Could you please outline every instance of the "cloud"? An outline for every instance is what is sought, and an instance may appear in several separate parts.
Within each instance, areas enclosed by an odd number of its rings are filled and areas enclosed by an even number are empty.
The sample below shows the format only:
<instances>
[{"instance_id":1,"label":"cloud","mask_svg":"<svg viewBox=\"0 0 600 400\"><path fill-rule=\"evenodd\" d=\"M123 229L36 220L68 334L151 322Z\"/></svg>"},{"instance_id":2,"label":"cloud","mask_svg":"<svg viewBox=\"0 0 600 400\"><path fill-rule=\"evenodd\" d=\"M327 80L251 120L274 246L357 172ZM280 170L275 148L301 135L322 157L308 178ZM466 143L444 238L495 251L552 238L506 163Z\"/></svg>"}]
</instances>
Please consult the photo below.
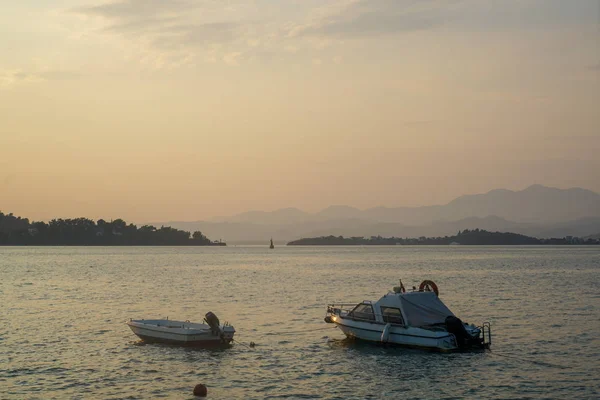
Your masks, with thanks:
<instances>
[{"instance_id":1,"label":"cloud","mask_svg":"<svg viewBox=\"0 0 600 400\"><path fill-rule=\"evenodd\" d=\"M232 54L238 54L235 58L237 63L240 58L239 54L288 54L304 49L322 50L333 45L338 45L337 39L422 29L426 29L440 22L439 16L431 12L438 7L442 9L454 4L454 0L331 0L317 6L315 2L302 2L295 5L304 11L291 14L280 10L282 5L245 0L230 0L226 2L214 0L115 0L104 3L74 8L71 13L88 18L99 19L102 25L101 33L122 36L135 47L163 54L153 56L157 59L176 59L172 53L180 52L189 58L189 53L217 54L215 58L231 64ZM171 53L171 57L165 57L164 53ZM163 67L165 63L159 62L157 66Z\"/></svg>"},{"instance_id":2,"label":"cloud","mask_svg":"<svg viewBox=\"0 0 600 400\"><path fill-rule=\"evenodd\" d=\"M174 25L165 30L153 40L153 44L164 49L175 48L179 46L205 46L215 44L224 44L233 42L243 35L243 26L239 24L228 22L219 22L215 23L206 23L179 25Z\"/></svg>"},{"instance_id":3,"label":"cloud","mask_svg":"<svg viewBox=\"0 0 600 400\"><path fill-rule=\"evenodd\" d=\"M82 76L82 74L78 72L74 71L60 70L46 70L37 73L37 76L43 80L55 81L58 80L67 80L76 79Z\"/></svg>"},{"instance_id":4,"label":"cloud","mask_svg":"<svg viewBox=\"0 0 600 400\"><path fill-rule=\"evenodd\" d=\"M16 68L15 70L0 70L0 88L15 85L21 83L40 81L41 79L38 75L25 72Z\"/></svg>"},{"instance_id":5,"label":"cloud","mask_svg":"<svg viewBox=\"0 0 600 400\"><path fill-rule=\"evenodd\" d=\"M268 24L256 20L252 11L255 7L253 2L234 0L224 2L213 0L194 1L190 0L118 0L109 3L72 9L71 13L88 18L98 19L104 24L101 33L121 36L140 54L140 58L150 62L155 68L161 68L184 64L183 59L192 60L202 53L205 60L219 60L232 65L237 64L241 53L250 48L259 48L268 42L263 39L269 37Z\"/></svg>"},{"instance_id":6,"label":"cloud","mask_svg":"<svg viewBox=\"0 0 600 400\"><path fill-rule=\"evenodd\" d=\"M75 71L57 70L52 70L48 69L32 71L27 71L20 69L8 69L4 70L0 70L0 88L5 88L16 85L46 81L66 80L78 78L81 74Z\"/></svg>"},{"instance_id":7,"label":"cloud","mask_svg":"<svg viewBox=\"0 0 600 400\"><path fill-rule=\"evenodd\" d=\"M73 9L74 12L86 15L93 15L107 18L122 19L142 19L173 14L179 14L199 7L201 3L188 0L119 0L98 5L78 7Z\"/></svg>"},{"instance_id":8,"label":"cloud","mask_svg":"<svg viewBox=\"0 0 600 400\"><path fill-rule=\"evenodd\" d=\"M480 31L528 29L546 24L576 23L586 17L592 0L581 0L581 6L557 0L502 1L484 0L331 0L322 2L281 0L274 2L243 0L131 0L105 0L100 4L73 8L71 12L85 18L99 19L102 24L101 33L121 36L136 49L142 48L144 53L159 52L154 58L177 60L175 53L181 53L180 57L198 56L203 53L221 61L230 60L232 54L278 54L282 56L308 49L313 51L341 45L350 40L417 31L443 29ZM295 12L290 12L291 3ZM172 53L167 58L164 53Z\"/></svg>"},{"instance_id":9,"label":"cloud","mask_svg":"<svg viewBox=\"0 0 600 400\"><path fill-rule=\"evenodd\" d=\"M569 2L562 0L505 0L501 1L489 0L347 0L334 3L330 6L321 8L320 13L302 24L298 24L289 32L292 37L305 35L334 37L347 39L424 30L433 30L441 28L457 31L479 32L494 31L519 31L537 29L554 29L585 24L592 26L597 26L598 7L597 0L580 0L576 2Z\"/></svg>"},{"instance_id":10,"label":"cloud","mask_svg":"<svg viewBox=\"0 0 600 400\"><path fill-rule=\"evenodd\" d=\"M239 65L239 59L242 54L241 52L234 52L226 54L223 58L223 60L226 64L230 65L235 66Z\"/></svg>"},{"instance_id":11,"label":"cloud","mask_svg":"<svg viewBox=\"0 0 600 400\"><path fill-rule=\"evenodd\" d=\"M332 36L342 38L349 38L412 31L426 29L442 24L449 18L449 13L455 6L460 5L461 1L448 0L444 1L432 0L351 0L331 8L329 12L324 12L320 17L314 18L303 25L296 25L289 33L292 37L305 35L314 36Z\"/></svg>"}]
</instances>

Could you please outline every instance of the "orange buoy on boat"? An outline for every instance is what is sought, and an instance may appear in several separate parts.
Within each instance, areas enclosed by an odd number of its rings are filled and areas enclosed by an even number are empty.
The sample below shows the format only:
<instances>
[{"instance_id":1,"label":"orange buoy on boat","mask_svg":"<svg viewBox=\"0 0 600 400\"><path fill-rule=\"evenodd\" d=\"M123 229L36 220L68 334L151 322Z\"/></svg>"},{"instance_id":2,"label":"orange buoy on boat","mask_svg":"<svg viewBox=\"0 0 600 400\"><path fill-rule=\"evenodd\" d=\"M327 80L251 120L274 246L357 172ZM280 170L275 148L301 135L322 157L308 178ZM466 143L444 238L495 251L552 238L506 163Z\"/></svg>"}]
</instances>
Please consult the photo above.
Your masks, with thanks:
<instances>
[{"instance_id":1,"label":"orange buoy on boat","mask_svg":"<svg viewBox=\"0 0 600 400\"><path fill-rule=\"evenodd\" d=\"M425 280L420 284L419 289L420 292L425 291L432 291L437 295L435 296L439 296L439 291L437 286L433 281L429 280Z\"/></svg>"}]
</instances>

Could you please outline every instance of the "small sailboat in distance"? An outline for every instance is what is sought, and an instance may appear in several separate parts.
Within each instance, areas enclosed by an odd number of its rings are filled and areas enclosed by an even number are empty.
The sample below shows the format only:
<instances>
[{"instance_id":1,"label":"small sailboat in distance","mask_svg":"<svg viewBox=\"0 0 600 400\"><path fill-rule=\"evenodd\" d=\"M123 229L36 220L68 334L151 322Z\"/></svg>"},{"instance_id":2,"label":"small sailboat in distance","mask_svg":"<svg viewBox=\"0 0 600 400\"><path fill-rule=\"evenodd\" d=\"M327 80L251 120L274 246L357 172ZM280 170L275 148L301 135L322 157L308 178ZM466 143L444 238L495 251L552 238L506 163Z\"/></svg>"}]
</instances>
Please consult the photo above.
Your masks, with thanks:
<instances>
[{"instance_id":1,"label":"small sailboat in distance","mask_svg":"<svg viewBox=\"0 0 600 400\"><path fill-rule=\"evenodd\" d=\"M270 245L269 247L270 249L274 249L274 245L272 237L270 241Z\"/></svg>"}]
</instances>

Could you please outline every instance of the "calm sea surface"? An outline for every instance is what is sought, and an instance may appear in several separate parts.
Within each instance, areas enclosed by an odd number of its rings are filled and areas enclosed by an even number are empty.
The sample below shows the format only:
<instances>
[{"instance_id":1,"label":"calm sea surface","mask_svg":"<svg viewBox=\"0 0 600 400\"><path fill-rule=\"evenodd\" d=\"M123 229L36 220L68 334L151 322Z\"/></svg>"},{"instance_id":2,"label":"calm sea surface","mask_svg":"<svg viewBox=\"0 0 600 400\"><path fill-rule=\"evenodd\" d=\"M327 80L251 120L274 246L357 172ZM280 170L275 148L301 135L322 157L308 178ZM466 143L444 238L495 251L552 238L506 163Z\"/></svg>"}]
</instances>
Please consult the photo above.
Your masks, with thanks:
<instances>
[{"instance_id":1,"label":"calm sea surface","mask_svg":"<svg viewBox=\"0 0 600 400\"><path fill-rule=\"evenodd\" d=\"M600 247L279 247L270 251L266 246L217 248L109 247L0 248L0 399L108 399L193 398L191 392L196 383L206 383L211 399L324 398L330 399L369 398L600 398ZM327 302L375 300L392 288L400 277L407 286L418 285L422 279L433 279L440 288L440 298L464 321L477 324L489 319L494 333L492 352L443 354L347 342L340 331L322 322ZM197 350L164 345L141 345L124 322L131 318L160 318L201 320L208 310L234 325L240 343L257 342L253 350L239 343L221 350Z\"/></svg>"}]
</instances>

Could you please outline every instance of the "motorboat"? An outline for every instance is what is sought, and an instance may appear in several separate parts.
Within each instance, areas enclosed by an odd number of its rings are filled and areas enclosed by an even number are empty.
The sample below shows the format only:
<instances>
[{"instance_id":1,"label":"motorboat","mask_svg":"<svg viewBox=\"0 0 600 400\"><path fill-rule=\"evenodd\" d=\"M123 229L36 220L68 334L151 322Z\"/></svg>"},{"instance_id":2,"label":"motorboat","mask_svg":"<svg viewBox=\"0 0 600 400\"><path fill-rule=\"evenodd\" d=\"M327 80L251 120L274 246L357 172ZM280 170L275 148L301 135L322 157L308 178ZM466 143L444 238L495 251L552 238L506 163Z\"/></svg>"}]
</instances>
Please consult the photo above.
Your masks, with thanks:
<instances>
[{"instance_id":1,"label":"motorboat","mask_svg":"<svg viewBox=\"0 0 600 400\"><path fill-rule=\"evenodd\" d=\"M203 323L195 323L188 320L184 321L171 320L167 319L146 319L136 320L130 319L127 324L133 332L145 342L157 342L193 346L213 346L226 345L230 344L233 339L235 328L226 322L222 325L214 313L208 312L205 316Z\"/></svg>"},{"instance_id":2,"label":"motorboat","mask_svg":"<svg viewBox=\"0 0 600 400\"><path fill-rule=\"evenodd\" d=\"M461 322L440 299L438 286L432 280L424 280L418 288L414 287L411 291L407 291L402 283L376 301L365 300L360 303L350 303L328 304L325 321L336 325L347 337L366 341L443 351L474 348L489 348L491 344L491 327L489 322L485 322L479 326Z\"/></svg>"}]
</instances>

